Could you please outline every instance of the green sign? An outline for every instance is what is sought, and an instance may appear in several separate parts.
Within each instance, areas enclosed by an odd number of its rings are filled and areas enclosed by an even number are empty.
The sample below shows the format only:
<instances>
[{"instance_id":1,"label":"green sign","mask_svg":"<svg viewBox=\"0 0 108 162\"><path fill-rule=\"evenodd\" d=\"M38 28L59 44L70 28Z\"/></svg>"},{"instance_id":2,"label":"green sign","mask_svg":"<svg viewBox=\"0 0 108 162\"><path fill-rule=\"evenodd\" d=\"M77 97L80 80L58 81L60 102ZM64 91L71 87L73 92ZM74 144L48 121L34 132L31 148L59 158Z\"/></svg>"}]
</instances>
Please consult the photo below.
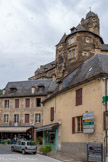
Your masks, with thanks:
<instances>
[{"instance_id":1,"label":"green sign","mask_svg":"<svg viewBox=\"0 0 108 162\"><path fill-rule=\"evenodd\" d=\"M83 125L94 125L94 122L83 122Z\"/></svg>"},{"instance_id":2,"label":"green sign","mask_svg":"<svg viewBox=\"0 0 108 162\"><path fill-rule=\"evenodd\" d=\"M0 93L1 95L3 91L0 89Z\"/></svg>"},{"instance_id":3,"label":"green sign","mask_svg":"<svg viewBox=\"0 0 108 162\"><path fill-rule=\"evenodd\" d=\"M103 103L108 101L108 96L104 96L102 97L103 101L102 100Z\"/></svg>"}]
</instances>

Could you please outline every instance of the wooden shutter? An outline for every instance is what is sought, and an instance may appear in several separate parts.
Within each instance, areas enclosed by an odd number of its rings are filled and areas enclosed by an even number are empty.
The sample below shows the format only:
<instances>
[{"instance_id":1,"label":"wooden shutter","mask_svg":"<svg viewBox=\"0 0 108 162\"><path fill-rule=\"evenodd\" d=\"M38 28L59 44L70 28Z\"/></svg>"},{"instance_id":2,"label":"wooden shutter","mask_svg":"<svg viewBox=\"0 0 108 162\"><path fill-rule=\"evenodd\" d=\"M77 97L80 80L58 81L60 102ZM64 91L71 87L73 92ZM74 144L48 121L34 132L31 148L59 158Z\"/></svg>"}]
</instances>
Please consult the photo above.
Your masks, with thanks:
<instances>
[{"instance_id":1,"label":"wooden shutter","mask_svg":"<svg viewBox=\"0 0 108 162\"><path fill-rule=\"evenodd\" d=\"M41 114L39 114L39 122L41 122Z\"/></svg>"},{"instance_id":2,"label":"wooden shutter","mask_svg":"<svg viewBox=\"0 0 108 162\"><path fill-rule=\"evenodd\" d=\"M19 99L15 99L15 108L19 108Z\"/></svg>"},{"instance_id":3,"label":"wooden shutter","mask_svg":"<svg viewBox=\"0 0 108 162\"><path fill-rule=\"evenodd\" d=\"M54 119L54 108L53 106L50 110L50 120L53 121Z\"/></svg>"},{"instance_id":4,"label":"wooden shutter","mask_svg":"<svg viewBox=\"0 0 108 162\"><path fill-rule=\"evenodd\" d=\"M29 123L29 114L25 114L25 123Z\"/></svg>"},{"instance_id":5,"label":"wooden shutter","mask_svg":"<svg viewBox=\"0 0 108 162\"><path fill-rule=\"evenodd\" d=\"M76 106L81 105L82 105L82 88L81 88L77 90L76 91Z\"/></svg>"},{"instance_id":6,"label":"wooden shutter","mask_svg":"<svg viewBox=\"0 0 108 162\"><path fill-rule=\"evenodd\" d=\"M26 99L26 101L25 102L27 103L25 103L26 107L30 107L30 99Z\"/></svg>"},{"instance_id":7,"label":"wooden shutter","mask_svg":"<svg viewBox=\"0 0 108 162\"><path fill-rule=\"evenodd\" d=\"M72 134L75 134L75 117L72 117Z\"/></svg>"}]
</instances>

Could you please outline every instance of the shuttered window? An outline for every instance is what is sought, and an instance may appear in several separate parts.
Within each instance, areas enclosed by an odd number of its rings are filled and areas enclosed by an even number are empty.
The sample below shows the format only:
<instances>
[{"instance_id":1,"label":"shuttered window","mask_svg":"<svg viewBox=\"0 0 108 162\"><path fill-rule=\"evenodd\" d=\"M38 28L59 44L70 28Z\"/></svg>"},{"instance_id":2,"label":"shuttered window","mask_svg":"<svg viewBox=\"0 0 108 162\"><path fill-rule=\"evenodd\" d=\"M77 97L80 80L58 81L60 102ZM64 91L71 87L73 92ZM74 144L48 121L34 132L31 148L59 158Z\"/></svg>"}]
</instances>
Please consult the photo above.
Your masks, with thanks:
<instances>
[{"instance_id":1,"label":"shuttered window","mask_svg":"<svg viewBox=\"0 0 108 162\"><path fill-rule=\"evenodd\" d=\"M75 117L72 117L72 134L75 134Z\"/></svg>"},{"instance_id":2,"label":"shuttered window","mask_svg":"<svg viewBox=\"0 0 108 162\"><path fill-rule=\"evenodd\" d=\"M82 105L82 88L81 88L77 90L76 91L76 106L81 105Z\"/></svg>"},{"instance_id":3,"label":"shuttered window","mask_svg":"<svg viewBox=\"0 0 108 162\"><path fill-rule=\"evenodd\" d=\"M29 114L25 114L25 123L29 123Z\"/></svg>"},{"instance_id":4,"label":"shuttered window","mask_svg":"<svg viewBox=\"0 0 108 162\"><path fill-rule=\"evenodd\" d=\"M53 121L54 121L54 107L51 107L50 112L50 120Z\"/></svg>"},{"instance_id":5,"label":"shuttered window","mask_svg":"<svg viewBox=\"0 0 108 162\"><path fill-rule=\"evenodd\" d=\"M19 108L19 99L15 99L15 108Z\"/></svg>"},{"instance_id":6,"label":"shuttered window","mask_svg":"<svg viewBox=\"0 0 108 162\"><path fill-rule=\"evenodd\" d=\"M77 117L77 132L82 132L82 125L83 127L82 122L82 116L78 116L80 117Z\"/></svg>"},{"instance_id":7,"label":"shuttered window","mask_svg":"<svg viewBox=\"0 0 108 162\"><path fill-rule=\"evenodd\" d=\"M25 107L30 107L30 99L29 98L25 100Z\"/></svg>"},{"instance_id":8,"label":"shuttered window","mask_svg":"<svg viewBox=\"0 0 108 162\"><path fill-rule=\"evenodd\" d=\"M72 134L78 133L82 133L83 129L82 118L82 116L77 116L79 117L72 117Z\"/></svg>"}]
</instances>

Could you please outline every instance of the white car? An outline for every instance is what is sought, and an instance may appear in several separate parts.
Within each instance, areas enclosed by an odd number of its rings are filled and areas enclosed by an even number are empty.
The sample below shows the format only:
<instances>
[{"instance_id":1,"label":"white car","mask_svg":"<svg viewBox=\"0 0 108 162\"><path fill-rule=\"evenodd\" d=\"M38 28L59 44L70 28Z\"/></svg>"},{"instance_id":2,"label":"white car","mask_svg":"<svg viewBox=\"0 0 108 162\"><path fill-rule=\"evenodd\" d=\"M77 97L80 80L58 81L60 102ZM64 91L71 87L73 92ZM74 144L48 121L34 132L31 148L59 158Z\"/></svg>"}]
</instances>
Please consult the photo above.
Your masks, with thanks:
<instances>
[{"instance_id":1,"label":"white car","mask_svg":"<svg viewBox=\"0 0 108 162\"><path fill-rule=\"evenodd\" d=\"M35 142L34 141L30 141L18 140L16 143L11 146L11 151L18 151L23 153L21 154L30 153L36 154L37 152L37 147Z\"/></svg>"}]
</instances>

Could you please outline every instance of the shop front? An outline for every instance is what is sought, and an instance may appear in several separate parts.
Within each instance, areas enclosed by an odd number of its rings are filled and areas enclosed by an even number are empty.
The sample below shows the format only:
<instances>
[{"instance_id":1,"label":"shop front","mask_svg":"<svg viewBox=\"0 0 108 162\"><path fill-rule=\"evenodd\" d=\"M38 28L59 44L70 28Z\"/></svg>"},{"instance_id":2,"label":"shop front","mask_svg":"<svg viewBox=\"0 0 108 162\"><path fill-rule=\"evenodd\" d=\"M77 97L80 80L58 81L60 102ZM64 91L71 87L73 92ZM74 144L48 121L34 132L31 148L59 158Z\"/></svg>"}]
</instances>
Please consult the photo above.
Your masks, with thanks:
<instances>
[{"instance_id":1,"label":"shop front","mask_svg":"<svg viewBox=\"0 0 108 162\"><path fill-rule=\"evenodd\" d=\"M16 139L21 139L34 140L34 127L27 126L17 127L13 126L15 127L9 126L0 126L0 142L3 140L9 140L13 141L15 136L18 138Z\"/></svg>"},{"instance_id":2,"label":"shop front","mask_svg":"<svg viewBox=\"0 0 108 162\"><path fill-rule=\"evenodd\" d=\"M39 132L43 132L43 143L44 145L48 145L52 146L53 151L54 150L57 150L58 144L58 128L60 124L61 123L52 123L54 124L45 125L40 127L36 129L36 134Z\"/></svg>"}]
</instances>

